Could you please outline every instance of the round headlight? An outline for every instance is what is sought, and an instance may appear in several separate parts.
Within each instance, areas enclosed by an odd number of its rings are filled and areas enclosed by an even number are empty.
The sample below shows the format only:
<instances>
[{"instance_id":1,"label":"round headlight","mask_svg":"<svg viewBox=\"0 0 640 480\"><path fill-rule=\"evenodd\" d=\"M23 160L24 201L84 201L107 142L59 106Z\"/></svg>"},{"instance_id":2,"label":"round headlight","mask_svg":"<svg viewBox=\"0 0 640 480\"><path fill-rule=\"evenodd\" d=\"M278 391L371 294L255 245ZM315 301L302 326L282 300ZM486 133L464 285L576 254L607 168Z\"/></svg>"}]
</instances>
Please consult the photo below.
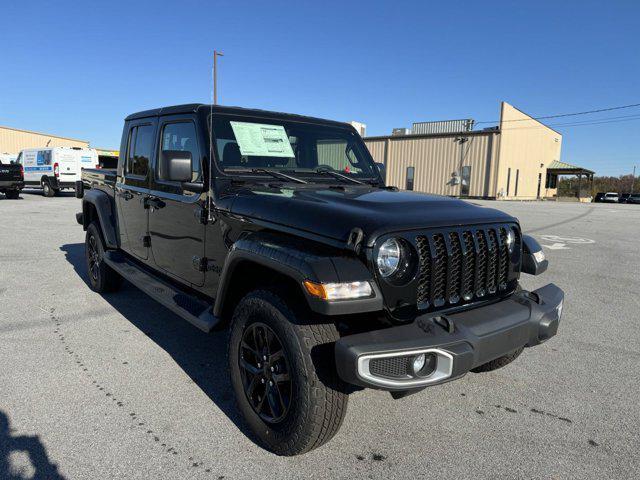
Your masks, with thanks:
<instances>
[{"instance_id":1,"label":"round headlight","mask_svg":"<svg viewBox=\"0 0 640 480\"><path fill-rule=\"evenodd\" d=\"M513 251L515 244L515 235L512 229L510 227L508 230L507 228L506 242L508 249L509 252L513 252Z\"/></svg>"},{"instance_id":2,"label":"round headlight","mask_svg":"<svg viewBox=\"0 0 640 480\"><path fill-rule=\"evenodd\" d=\"M385 241L380 247L377 256L376 261L379 272L382 277L388 277L399 270L401 258L401 247L399 242L396 239L392 238Z\"/></svg>"}]
</instances>

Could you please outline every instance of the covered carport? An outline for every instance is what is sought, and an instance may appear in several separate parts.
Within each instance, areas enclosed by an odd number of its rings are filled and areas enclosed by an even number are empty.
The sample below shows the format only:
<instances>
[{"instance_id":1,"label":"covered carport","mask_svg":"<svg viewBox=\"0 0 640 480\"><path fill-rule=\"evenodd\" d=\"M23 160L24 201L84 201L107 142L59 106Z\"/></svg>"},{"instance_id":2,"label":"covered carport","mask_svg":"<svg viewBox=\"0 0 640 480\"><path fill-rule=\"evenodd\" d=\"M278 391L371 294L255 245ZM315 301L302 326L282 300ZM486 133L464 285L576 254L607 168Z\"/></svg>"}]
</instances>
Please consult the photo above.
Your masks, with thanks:
<instances>
[{"instance_id":1,"label":"covered carport","mask_svg":"<svg viewBox=\"0 0 640 480\"><path fill-rule=\"evenodd\" d=\"M566 176L568 175L577 176L578 182L576 197L580 201L589 197L593 186L593 179L595 172L591 170L564 162L555 160L551 162L547 168L546 179L546 188L557 192L558 180L558 176ZM582 187L588 183L588 189L589 195L582 195Z\"/></svg>"}]
</instances>

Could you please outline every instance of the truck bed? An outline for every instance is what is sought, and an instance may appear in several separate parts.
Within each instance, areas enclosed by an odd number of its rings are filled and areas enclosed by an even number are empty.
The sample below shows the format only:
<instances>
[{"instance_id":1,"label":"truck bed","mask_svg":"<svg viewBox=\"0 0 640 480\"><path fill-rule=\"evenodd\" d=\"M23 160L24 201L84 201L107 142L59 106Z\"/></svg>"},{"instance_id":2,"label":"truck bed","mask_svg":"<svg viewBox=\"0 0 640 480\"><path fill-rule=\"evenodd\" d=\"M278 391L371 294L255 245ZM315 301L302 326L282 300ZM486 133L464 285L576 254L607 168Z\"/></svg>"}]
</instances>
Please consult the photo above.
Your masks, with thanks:
<instances>
[{"instance_id":1,"label":"truck bed","mask_svg":"<svg viewBox=\"0 0 640 480\"><path fill-rule=\"evenodd\" d=\"M81 176L84 189L98 189L106 191L109 195L113 196L116 181L117 173L116 169L107 169L83 168Z\"/></svg>"}]
</instances>

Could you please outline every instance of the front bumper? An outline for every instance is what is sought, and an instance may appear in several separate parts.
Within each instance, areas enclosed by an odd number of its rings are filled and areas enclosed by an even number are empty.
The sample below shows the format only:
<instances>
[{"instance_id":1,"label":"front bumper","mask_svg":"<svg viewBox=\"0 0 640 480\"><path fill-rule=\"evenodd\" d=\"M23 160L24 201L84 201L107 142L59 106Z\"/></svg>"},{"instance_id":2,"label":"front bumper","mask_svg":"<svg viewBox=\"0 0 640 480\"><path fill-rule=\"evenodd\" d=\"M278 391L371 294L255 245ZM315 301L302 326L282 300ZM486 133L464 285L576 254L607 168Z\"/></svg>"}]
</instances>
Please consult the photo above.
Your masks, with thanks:
<instances>
[{"instance_id":1,"label":"front bumper","mask_svg":"<svg viewBox=\"0 0 640 480\"><path fill-rule=\"evenodd\" d=\"M437 384L459 378L472 369L523 347L533 347L545 341L557 333L565 293L552 283L532 292L520 292L496 303L445 316L426 315L418 318L411 324L347 336L337 341L335 351L337 369L341 378L348 383L360 386L395 391L404 391ZM432 374L425 377L403 377L383 375L371 372L371 360L382 362L393 359L396 363L419 353L430 353L437 356L437 365Z\"/></svg>"}]
</instances>

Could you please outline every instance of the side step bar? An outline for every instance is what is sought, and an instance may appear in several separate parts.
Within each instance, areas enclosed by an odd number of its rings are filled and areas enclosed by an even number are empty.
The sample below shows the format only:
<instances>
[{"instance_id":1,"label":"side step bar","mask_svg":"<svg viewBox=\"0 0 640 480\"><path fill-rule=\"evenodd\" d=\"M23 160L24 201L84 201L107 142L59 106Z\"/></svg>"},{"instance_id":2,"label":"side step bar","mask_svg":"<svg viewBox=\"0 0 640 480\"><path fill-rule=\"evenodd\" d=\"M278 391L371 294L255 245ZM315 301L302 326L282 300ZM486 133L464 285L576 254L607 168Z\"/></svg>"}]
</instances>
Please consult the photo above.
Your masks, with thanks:
<instances>
[{"instance_id":1,"label":"side step bar","mask_svg":"<svg viewBox=\"0 0 640 480\"><path fill-rule=\"evenodd\" d=\"M173 286L142 268L118 251L106 251L104 255L104 262L138 288L151 297L181 317L205 332L209 332L219 321L219 317L213 315L211 305Z\"/></svg>"}]
</instances>

